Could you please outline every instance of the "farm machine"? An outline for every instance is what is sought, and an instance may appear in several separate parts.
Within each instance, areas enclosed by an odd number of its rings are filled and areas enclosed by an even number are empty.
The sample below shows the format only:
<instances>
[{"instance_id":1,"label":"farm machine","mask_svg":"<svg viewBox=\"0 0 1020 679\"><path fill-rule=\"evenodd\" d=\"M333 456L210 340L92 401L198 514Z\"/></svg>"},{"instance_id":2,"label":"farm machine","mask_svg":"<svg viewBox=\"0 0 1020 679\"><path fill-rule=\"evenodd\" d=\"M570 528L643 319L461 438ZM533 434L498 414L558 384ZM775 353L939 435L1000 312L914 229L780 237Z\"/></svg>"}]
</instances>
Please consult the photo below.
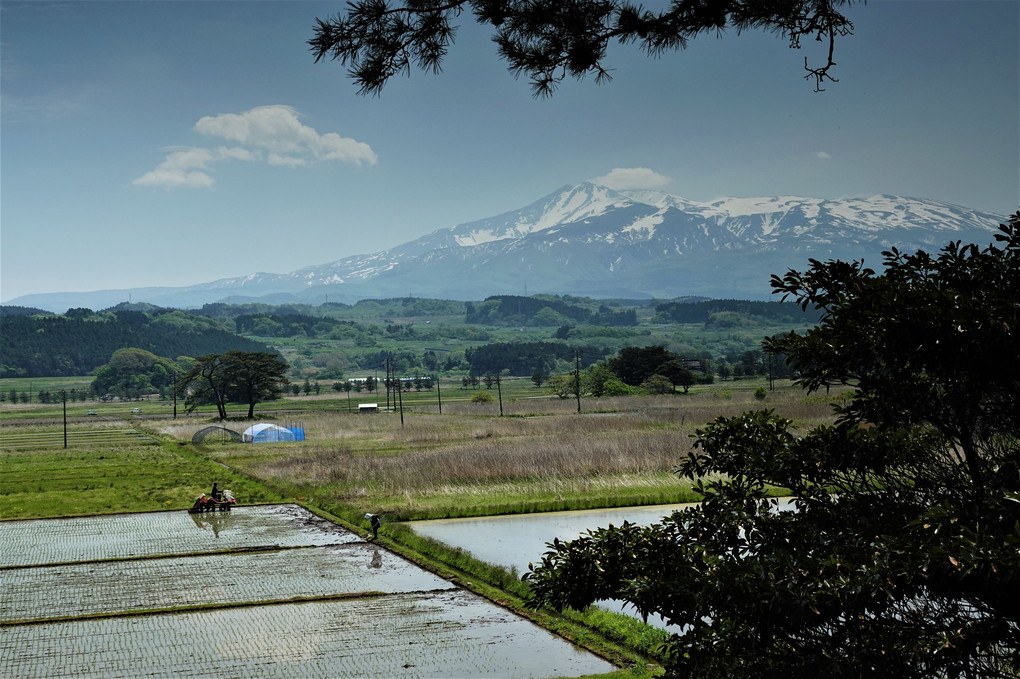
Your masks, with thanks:
<instances>
[{"instance_id":1,"label":"farm machine","mask_svg":"<svg viewBox=\"0 0 1020 679\"><path fill-rule=\"evenodd\" d=\"M219 491L215 482L209 495L203 493L197 498L195 504L187 511L192 514L219 511L229 511L236 504L236 500L230 490Z\"/></svg>"}]
</instances>

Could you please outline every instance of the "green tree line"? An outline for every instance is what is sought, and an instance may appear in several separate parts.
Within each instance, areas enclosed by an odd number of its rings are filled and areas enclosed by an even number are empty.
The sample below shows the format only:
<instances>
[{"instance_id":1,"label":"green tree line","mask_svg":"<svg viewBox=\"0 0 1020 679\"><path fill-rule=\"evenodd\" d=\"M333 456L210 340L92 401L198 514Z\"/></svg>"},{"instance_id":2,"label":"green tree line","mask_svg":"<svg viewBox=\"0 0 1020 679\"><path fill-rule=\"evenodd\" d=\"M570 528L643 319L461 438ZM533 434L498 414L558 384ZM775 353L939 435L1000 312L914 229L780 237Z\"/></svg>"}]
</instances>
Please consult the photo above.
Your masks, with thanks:
<instances>
[{"instance_id":1,"label":"green tree line","mask_svg":"<svg viewBox=\"0 0 1020 679\"><path fill-rule=\"evenodd\" d=\"M489 344L465 350L465 358L475 375L498 374L505 370L509 375L522 376L529 376L537 372L548 374L554 370L559 362L569 362L572 366L575 361L575 354L579 352L582 367L586 367L612 352L608 348L588 346L575 348L556 342L527 342L525 343L501 343Z\"/></svg>"}]
</instances>

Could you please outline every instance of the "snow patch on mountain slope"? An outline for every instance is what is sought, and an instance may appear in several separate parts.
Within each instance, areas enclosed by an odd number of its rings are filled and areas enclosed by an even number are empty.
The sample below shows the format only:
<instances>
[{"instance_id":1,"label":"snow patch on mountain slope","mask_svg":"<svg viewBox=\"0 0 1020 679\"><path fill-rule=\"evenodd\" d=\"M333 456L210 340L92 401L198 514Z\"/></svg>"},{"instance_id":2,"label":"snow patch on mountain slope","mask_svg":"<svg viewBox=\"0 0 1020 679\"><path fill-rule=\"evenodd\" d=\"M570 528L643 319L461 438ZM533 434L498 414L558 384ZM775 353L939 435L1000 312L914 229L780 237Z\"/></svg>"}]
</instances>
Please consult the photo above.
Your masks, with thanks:
<instances>
[{"instance_id":1,"label":"snow patch on mountain slope","mask_svg":"<svg viewBox=\"0 0 1020 679\"><path fill-rule=\"evenodd\" d=\"M466 247L503 240L520 238L562 224L580 221L601 215L611 210L632 204L628 198L607 188L586 182L574 187L565 187L559 192L537 202L520 211L485 220L463 224L455 227L454 243Z\"/></svg>"},{"instance_id":2,"label":"snow patch on mountain slope","mask_svg":"<svg viewBox=\"0 0 1020 679\"><path fill-rule=\"evenodd\" d=\"M497 240L501 238L494 230L488 229L479 229L470 232L469 234L455 236L455 240L458 245L465 247L476 245Z\"/></svg>"},{"instance_id":3,"label":"snow patch on mountain slope","mask_svg":"<svg viewBox=\"0 0 1020 679\"><path fill-rule=\"evenodd\" d=\"M746 216L775 213L788 213L794 208L809 204L821 202L816 199L791 196L775 197L725 198L706 203L695 203L696 209L705 216L713 216L720 215L730 217Z\"/></svg>"},{"instance_id":4,"label":"snow patch on mountain slope","mask_svg":"<svg viewBox=\"0 0 1020 679\"><path fill-rule=\"evenodd\" d=\"M643 217L638 218L630 224L623 227L620 232L637 235L637 232L644 232L644 238L650 238L656 233L656 227L663 223L665 210L661 210L653 214Z\"/></svg>"}]
</instances>

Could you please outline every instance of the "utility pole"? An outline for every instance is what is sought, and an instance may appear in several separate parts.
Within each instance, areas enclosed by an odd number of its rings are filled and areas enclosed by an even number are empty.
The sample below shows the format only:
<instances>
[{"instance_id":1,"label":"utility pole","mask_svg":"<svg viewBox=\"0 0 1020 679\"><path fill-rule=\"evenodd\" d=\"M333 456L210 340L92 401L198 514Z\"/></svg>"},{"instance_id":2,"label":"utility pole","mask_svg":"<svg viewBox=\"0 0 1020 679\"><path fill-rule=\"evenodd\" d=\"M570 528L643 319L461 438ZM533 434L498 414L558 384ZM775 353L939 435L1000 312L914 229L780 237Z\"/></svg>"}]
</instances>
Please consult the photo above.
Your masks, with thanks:
<instances>
[{"instance_id":1,"label":"utility pole","mask_svg":"<svg viewBox=\"0 0 1020 679\"><path fill-rule=\"evenodd\" d=\"M63 429L64 445L64 449L67 449L68 445L67 440L67 420L66 409L67 397L66 390L62 390L63 412Z\"/></svg>"},{"instance_id":2,"label":"utility pole","mask_svg":"<svg viewBox=\"0 0 1020 679\"><path fill-rule=\"evenodd\" d=\"M499 409L500 417L504 416L503 415L503 408L501 394L501 384L500 373L497 373L496 375L497 393L498 391Z\"/></svg>"},{"instance_id":3,"label":"utility pole","mask_svg":"<svg viewBox=\"0 0 1020 679\"><path fill-rule=\"evenodd\" d=\"M575 360L575 391L577 402L577 411L580 415L581 411L580 388L580 370L579 366L580 356L580 350L574 350Z\"/></svg>"},{"instance_id":4,"label":"utility pole","mask_svg":"<svg viewBox=\"0 0 1020 679\"><path fill-rule=\"evenodd\" d=\"M438 405L439 414L442 414L441 390L440 385L440 375L437 371L434 377L437 391ZM426 352L430 351L434 353L437 352L450 352L446 349L425 347ZM438 369L438 357L435 368Z\"/></svg>"},{"instance_id":5,"label":"utility pole","mask_svg":"<svg viewBox=\"0 0 1020 679\"><path fill-rule=\"evenodd\" d=\"M397 383L397 392L399 401L399 405L401 426L403 430L404 424L404 414L402 406L402 396L403 386L402 382L398 378Z\"/></svg>"},{"instance_id":6,"label":"utility pole","mask_svg":"<svg viewBox=\"0 0 1020 679\"><path fill-rule=\"evenodd\" d=\"M177 372L175 369L173 372L173 419L177 420Z\"/></svg>"},{"instance_id":7,"label":"utility pole","mask_svg":"<svg viewBox=\"0 0 1020 679\"><path fill-rule=\"evenodd\" d=\"M390 372L390 359L386 357L385 362L386 376L385 380L386 392L387 403L386 407L388 411L390 408L390 389L391 385Z\"/></svg>"}]
</instances>

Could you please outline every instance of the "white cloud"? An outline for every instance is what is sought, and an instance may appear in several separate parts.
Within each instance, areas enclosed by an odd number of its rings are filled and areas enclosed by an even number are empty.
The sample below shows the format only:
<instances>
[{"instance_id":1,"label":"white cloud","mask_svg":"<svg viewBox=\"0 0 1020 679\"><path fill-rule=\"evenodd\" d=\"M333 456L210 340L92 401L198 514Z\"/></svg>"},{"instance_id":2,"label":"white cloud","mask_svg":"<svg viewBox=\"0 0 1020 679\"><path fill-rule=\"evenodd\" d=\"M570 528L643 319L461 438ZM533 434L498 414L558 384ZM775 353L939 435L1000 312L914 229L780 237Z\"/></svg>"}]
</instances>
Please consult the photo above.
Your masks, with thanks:
<instances>
[{"instance_id":1,"label":"white cloud","mask_svg":"<svg viewBox=\"0 0 1020 679\"><path fill-rule=\"evenodd\" d=\"M818 159L822 159L823 160L832 158L830 154L824 151L818 151L815 155Z\"/></svg>"},{"instance_id":2,"label":"white cloud","mask_svg":"<svg viewBox=\"0 0 1020 679\"><path fill-rule=\"evenodd\" d=\"M194 129L201 134L237 144L230 146L220 146L214 149L193 148L173 152L154 170L133 181L135 186L163 186L167 188L212 186L213 181L211 175L200 171L212 163L233 160L260 162L264 159L269 166L299 167L313 163L335 161L354 164L376 164L378 157L369 145L333 132L322 134L300 122L298 113L290 106L275 105L254 108L239 114L229 113L199 118Z\"/></svg>"},{"instance_id":3,"label":"white cloud","mask_svg":"<svg viewBox=\"0 0 1020 679\"><path fill-rule=\"evenodd\" d=\"M261 153L257 151L253 151L242 147L217 147L216 152L221 159L230 159L254 162L261 159Z\"/></svg>"},{"instance_id":4,"label":"white cloud","mask_svg":"<svg viewBox=\"0 0 1020 679\"><path fill-rule=\"evenodd\" d=\"M672 179L647 168L615 168L605 175L595 178L593 182L611 189L652 189L659 188L669 183Z\"/></svg>"},{"instance_id":5,"label":"white cloud","mask_svg":"<svg viewBox=\"0 0 1020 679\"><path fill-rule=\"evenodd\" d=\"M172 151L167 155L166 159L153 170L136 179L132 183L136 186L159 186L167 188L185 187L190 188L198 188L211 186L213 182L212 178L204 171L208 164L215 159L214 154L206 149L198 148L185 148Z\"/></svg>"},{"instance_id":6,"label":"white cloud","mask_svg":"<svg viewBox=\"0 0 1020 679\"><path fill-rule=\"evenodd\" d=\"M307 161L303 158L292 156L285 156L275 153L270 153L267 159L267 164L275 166L285 166L294 167L306 165Z\"/></svg>"},{"instance_id":7,"label":"white cloud","mask_svg":"<svg viewBox=\"0 0 1020 679\"><path fill-rule=\"evenodd\" d=\"M204 135L219 137L240 143L244 148L265 150L280 157L309 160L336 160L360 165L364 162L370 164L377 163L377 157L369 145L332 132L320 135L316 130L301 123L295 110L289 106L275 105L255 108L240 114L225 114L203 117L195 124L195 130Z\"/></svg>"}]
</instances>

